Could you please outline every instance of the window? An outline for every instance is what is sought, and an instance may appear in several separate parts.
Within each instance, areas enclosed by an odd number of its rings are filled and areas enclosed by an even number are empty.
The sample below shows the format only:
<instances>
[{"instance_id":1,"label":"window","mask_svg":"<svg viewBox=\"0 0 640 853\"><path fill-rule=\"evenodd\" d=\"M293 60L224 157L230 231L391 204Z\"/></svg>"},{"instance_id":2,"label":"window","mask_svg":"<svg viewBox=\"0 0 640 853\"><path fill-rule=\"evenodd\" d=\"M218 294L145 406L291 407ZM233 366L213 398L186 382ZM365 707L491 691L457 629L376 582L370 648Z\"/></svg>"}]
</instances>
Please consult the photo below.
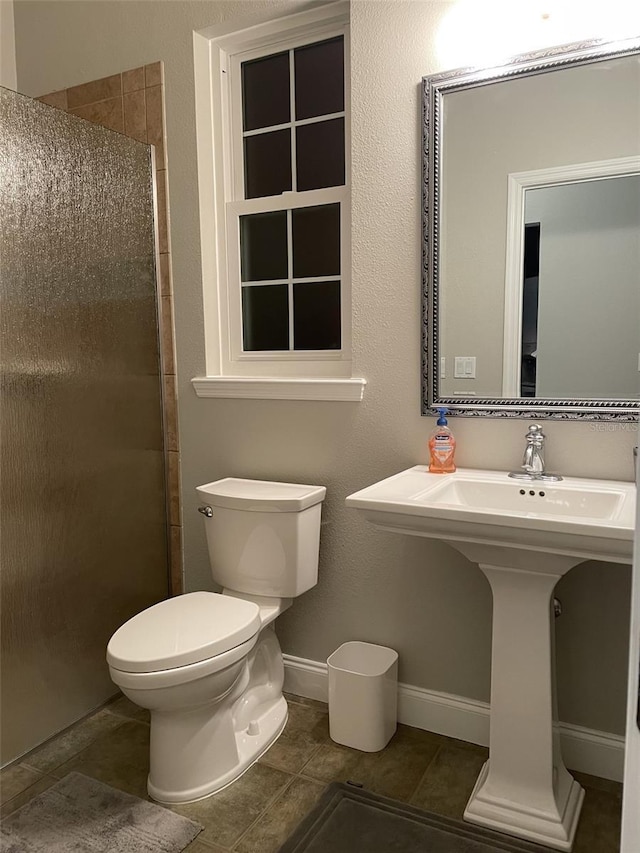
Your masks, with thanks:
<instances>
[{"instance_id":1,"label":"window","mask_svg":"<svg viewBox=\"0 0 640 853\"><path fill-rule=\"evenodd\" d=\"M231 336L235 358L245 358L251 354L314 353L316 358L342 351L342 268L341 247L347 227L348 190L346 186L345 101L345 37L341 34L333 38L297 45L278 53L234 55L229 65L232 109L232 146L235 202L227 203L227 252L230 299L235 302L236 333Z\"/></svg>"},{"instance_id":2,"label":"window","mask_svg":"<svg viewBox=\"0 0 640 853\"><path fill-rule=\"evenodd\" d=\"M208 376L295 379L349 379L359 400L365 380L351 380L350 204L348 3L336 3L228 36L214 37L208 32L195 34L195 44L200 200ZM343 387L335 398L346 399Z\"/></svg>"}]
</instances>

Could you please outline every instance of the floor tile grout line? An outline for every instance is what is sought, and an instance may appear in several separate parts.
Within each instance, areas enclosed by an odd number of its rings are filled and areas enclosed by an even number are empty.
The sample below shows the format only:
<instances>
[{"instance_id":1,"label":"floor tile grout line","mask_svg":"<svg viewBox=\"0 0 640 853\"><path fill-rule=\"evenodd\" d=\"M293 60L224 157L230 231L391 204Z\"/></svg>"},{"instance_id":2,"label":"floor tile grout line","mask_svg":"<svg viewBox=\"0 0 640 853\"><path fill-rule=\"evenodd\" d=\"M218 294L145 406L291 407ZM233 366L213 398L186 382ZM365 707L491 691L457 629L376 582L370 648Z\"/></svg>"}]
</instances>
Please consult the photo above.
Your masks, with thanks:
<instances>
[{"instance_id":1,"label":"floor tile grout line","mask_svg":"<svg viewBox=\"0 0 640 853\"><path fill-rule=\"evenodd\" d=\"M313 776L309 774L305 774L303 769L296 774L296 778L306 782L313 782L317 784L327 786L337 780L330 780L328 781L325 779Z\"/></svg>"},{"instance_id":2,"label":"floor tile grout line","mask_svg":"<svg viewBox=\"0 0 640 853\"><path fill-rule=\"evenodd\" d=\"M29 771L29 772L36 773L40 775L44 775L49 771L44 771L28 763L23 760L19 760L2 769L3 774L7 773L13 769L22 767Z\"/></svg>"},{"instance_id":3,"label":"floor tile grout line","mask_svg":"<svg viewBox=\"0 0 640 853\"><path fill-rule=\"evenodd\" d=\"M296 770L282 766L281 764L275 763L271 763L268 759L263 757L257 763L261 765L290 775L297 776L303 772L304 766L306 766L318 750L315 748L313 753L305 762L303 766Z\"/></svg>"},{"instance_id":4,"label":"floor tile grout line","mask_svg":"<svg viewBox=\"0 0 640 853\"><path fill-rule=\"evenodd\" d=\"M149 720L147 720L132 716L116 712L106 708L102 709L111 716L122 720L123 721L131 721L145 724L145 725L149 726L150 724Z\"/></svg>"},{"instance_id":5,"label":"floor tile grout line","mask_svg":"<svg viewBox=\"0 0 640 853\"><path fill-rule=\"evenodd\" d=\"M42 775L30 785L0 805L0 817L3 819L19 809L14 809L8 813L6 813L6 809L10 806L12 802L23 796L33 787L39 784L44 780L48 778L52 779L52 785L57 783L60 780L48 773L42 773ZM32 795L22 804L26 805L39 794Z\"/></svg>"},{"instance_id":6,"label":"floor tile grout line","mask_svg":"<svg viewBox=\"0 0 640 853\"><path fill-rule=\"evenodd\" d=\"M25 756L15 759L5 767L0 769L0 773L4 773L14 767L23 766L27 769L45 775L49 773L52 768L45 770L41 770L29 761L29 756L34 756L83 724L92 720L100 714L104 712L120 720L122 725L125 721L132 720L136 722L146 722L135 718L112 711L108 705L112 703L107 703L74 723L46 740L29 751ZM103 732L99 732L87 745L89 745L101 737L120 728L120 726L115 726L114 728ZM60 764L64 763L72 757L68 758Z\"/></svg>"},{"instance_id":7,"label":"floor tile grout line","mask_svg":"<svg viewBox=\"0 0 640 853\"><path fill-rule=\"evenodd\" d=\"M304 770L309 764L319 753L323 745L324 744L317 744L313 751L309 756L300 769L294 774L302 777Z\"/></svg>"},{"instance_id":8,"label":"floor tile grout line","mask_svg":"<svg viewBox=\"0 0 640 853\"><path fill-rule=\"evenodd\" d=\"M289 705L296 705L296 706L304 709L317 711L324 714L328 715L329 711L327 706L320 708L314 705L307 704L302 702L295 701L294 699L288 699L285 697L286 700Z\"/></svg>"},{"instance_id":9,"label":"floor tile grout line","mask_svg":"<svg viewBox=\"0 0 640 853\"><path fill-rule=\"evenodd\" d=\"M234 851L258 822L262 819L271 808L292 785L296 778L295 774L289 774L291 777L286 783L269 801L263 810L235 841L230 850Z\"/></svg>"},{"instance_id":10,"label":"floor tile grout line","mask_svg":"<svg viewBox=\"0 0 640 853\"><path fill-rule=\"evenodd\" d=\"M204 839L199 836L203 833L199 833L192 841L189 846L196 842L208 850L217 851L224 851L224 853L232 853L231 848L225 847L218 842ZM185 848L185 853L188 853L189 847Z\"/></svg>"},{"instance_id":11,"label":"floor tile grout line","mask_svg":"<svg viewBox=\"0 0 640 853\"><path fill-rule=\"evenodd\" d=\"M433 755L427 764L425 769L417 784L415 788L412 792L407 801L410 805L413 801L413 798L417 793L435 761L440 752L444 748L445 744L440 744L435 751Z\"/></svg>"},{"instance_id":12,"label":"floor tile grout line","mask_svg":"<svg viewBox=\"0 0 640 853\"><path fill-rule=\"evenodd\" d=\"M97 734L97 736L87 743L80 749L67 756L58 764L53 765L46 770L42 770L25 761L19 762L28 769L46 775L52 775L55 770L78 756L91 746L102 737L109 736L119 730L126 721L132 721L129 719L120 717L109 712L110 715L122 720L120 724L111 729ZM138 722L134 720L132 722Z\"/></svg>"},{"instance_id":13,"label":"floor tile grout line","mask_svg":"<svg viewBox=\"0 0 640 853\"><path fill-rule=\"evenodd\" d=\"M27 767L26 769L38 774L38 778L33 780L27 787L18 792L11 797L0 804L0 815L3 815L3 813L11 801L17 797L21 797L23 794L35 785L42 781L47 776L51 774L43 770L38 770L34 767Z\"/></svg>"},{"instance_id":14,"label":"floor tile grout line","mask_svg":"<svg viewBox=\"0 0 640 853\"><path fill-rule=\"evenodd\" d=\"M80 750L67 758L58 765L49 769L46 773L59 780L65 777L57 775L57 771L62 767L70 762L78 759L88 750L95 745L95 743L103 737L109 737L118 732L127 723L134 723L149 726L143 722L128 718L123 720L122 724L100 735ZM124 793L131 793L128 790ZM88 773L85 775L92 775ZM71 770L66 772L72 772ZM97 781L103 781L99 779Z\"/></svg>"}]
</instances>

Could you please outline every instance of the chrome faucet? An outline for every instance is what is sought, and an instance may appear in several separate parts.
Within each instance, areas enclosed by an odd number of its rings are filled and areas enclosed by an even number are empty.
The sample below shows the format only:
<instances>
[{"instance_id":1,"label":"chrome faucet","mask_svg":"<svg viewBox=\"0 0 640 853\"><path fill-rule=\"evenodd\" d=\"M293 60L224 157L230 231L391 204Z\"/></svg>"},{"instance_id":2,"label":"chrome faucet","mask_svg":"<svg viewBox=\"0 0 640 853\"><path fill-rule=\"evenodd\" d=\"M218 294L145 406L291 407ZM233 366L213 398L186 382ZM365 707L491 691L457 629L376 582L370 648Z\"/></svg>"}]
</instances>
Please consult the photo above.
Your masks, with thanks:
<instances>
[{"instance_id":1,"label":"chrome faucet","mask_svg":"<svg viewBox=\"0 0 640 853\"><path fill-rule=\"evenodd\" d=\"M510 477L517 479L541 481L558 481L563 479L560 475L547 473L545 470L544 453L544 446L545 436L540 425L536 424L531 424L528 428L526 439L526 448L524 453L523 462L521 466L522 470L508 473Z\"/></svg>"}]
</instances>

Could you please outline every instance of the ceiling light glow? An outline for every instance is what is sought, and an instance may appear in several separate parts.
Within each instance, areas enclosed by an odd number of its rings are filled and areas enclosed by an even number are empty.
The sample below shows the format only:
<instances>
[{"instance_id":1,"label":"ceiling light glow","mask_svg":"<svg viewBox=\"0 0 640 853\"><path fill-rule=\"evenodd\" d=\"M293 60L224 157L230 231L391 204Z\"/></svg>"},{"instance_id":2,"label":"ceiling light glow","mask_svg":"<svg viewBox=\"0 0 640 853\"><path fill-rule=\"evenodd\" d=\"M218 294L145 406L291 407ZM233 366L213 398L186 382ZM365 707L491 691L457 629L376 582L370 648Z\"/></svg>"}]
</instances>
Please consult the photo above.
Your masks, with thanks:
<instances>
[{"instance_id":1,"label":"ceiling light glow","mask_svg":"<svg viewBox=\"0 0 640 853\"><path fill-rule=\"evenodd\" d=\"M499 64L518 54L577 41L595 39L616 40L640 35L640 4L635 0L609 0L605 3L592 0L458 0L443 19L437 37L438 60L443 70L467 66L484 67Z\"/></svg>"}]
</instances>

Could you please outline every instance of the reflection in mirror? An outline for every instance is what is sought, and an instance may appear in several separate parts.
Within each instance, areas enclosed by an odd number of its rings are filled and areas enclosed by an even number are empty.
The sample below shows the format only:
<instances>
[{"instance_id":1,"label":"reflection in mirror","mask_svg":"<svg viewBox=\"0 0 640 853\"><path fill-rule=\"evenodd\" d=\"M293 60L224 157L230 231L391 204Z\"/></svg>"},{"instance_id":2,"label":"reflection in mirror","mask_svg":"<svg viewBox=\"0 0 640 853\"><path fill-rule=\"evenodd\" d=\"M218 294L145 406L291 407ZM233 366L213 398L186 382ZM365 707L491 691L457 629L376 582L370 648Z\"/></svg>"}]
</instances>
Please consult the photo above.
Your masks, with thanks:
<instances>
[{"instance_id":1,"label":"reflection in mirror","mask_svg":"<svg viewBox=\"0 0 640 853\"><path fill-rule=\"evenodd\" d=\"M521 57L497 69L450 72L425 79L425 268L423 413L442 403L459 415L636 418L640 404L640 39L611 45L597 43L553 49Z\"/></svg>"},{"instance_id":2,"label":"reflection in mirror","mask_svg":"<svg viewBox=\"0 0 640 853\"><path fill-rule=\"evenodd\" d=\"M640 351L640 296L639 275L640 245L640 174L628 176L526 189L525 193L522 276L515 280L517 287L515 299L519 305L521 328L520 345L516 357L505 349L504 378L504 397L519 396L561 398L573 396L597 399L619 398L626 399L640 398L640 377L638 360Z\"/></svg>"}]
</instances>

